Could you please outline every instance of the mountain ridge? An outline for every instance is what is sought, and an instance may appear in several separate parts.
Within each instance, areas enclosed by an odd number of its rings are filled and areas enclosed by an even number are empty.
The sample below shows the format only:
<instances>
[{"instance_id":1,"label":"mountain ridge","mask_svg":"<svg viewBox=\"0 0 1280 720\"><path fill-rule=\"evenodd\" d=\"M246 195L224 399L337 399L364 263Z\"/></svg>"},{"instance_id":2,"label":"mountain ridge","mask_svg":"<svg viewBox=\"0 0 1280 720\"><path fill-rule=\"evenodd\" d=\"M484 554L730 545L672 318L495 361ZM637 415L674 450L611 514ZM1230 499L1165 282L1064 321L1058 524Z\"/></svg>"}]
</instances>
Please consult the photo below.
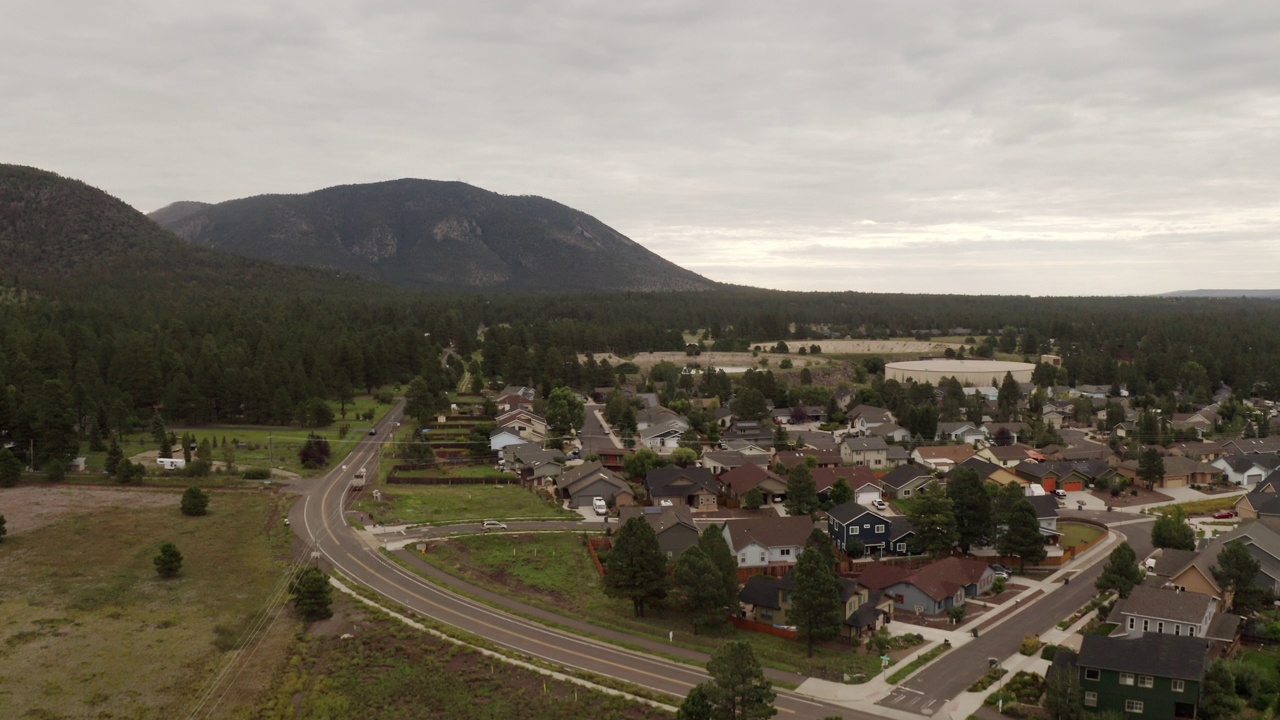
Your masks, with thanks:
<instances>
[{"instance_id":1,"label":"mountain ridge","mask_svg":"<svg viewBox=\"0 0 1280 720\"><path fill-rule=\"evenodd\" d=\"M171 204L150 216L191 243L282 263L339 270L382 282L418 289L536 292L577 291L651 291L711 289L719 285L658 256L592 216L549 199L530 195L506 196L461 182L404 178L373 183L340 185L301 194L270 194L237 199L191 210L191 205Z\"/></svg>"}]
</instances>

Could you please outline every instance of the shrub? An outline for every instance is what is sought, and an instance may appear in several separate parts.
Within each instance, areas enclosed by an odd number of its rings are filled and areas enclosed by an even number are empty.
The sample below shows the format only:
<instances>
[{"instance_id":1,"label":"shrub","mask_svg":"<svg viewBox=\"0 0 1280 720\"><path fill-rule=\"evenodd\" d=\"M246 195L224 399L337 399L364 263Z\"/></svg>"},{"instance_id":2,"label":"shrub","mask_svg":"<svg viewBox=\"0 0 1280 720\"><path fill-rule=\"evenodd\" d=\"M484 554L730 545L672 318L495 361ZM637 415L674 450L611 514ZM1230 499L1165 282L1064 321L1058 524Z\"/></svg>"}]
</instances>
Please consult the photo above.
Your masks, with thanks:
<instances>
[{"instance_id":1,"label":"shrub","mask_svg":"<svg viewBox=\"0 0 1280 720\"><path fill-rule=\"evenodd\" d=\"M1134 497L1137 497L1139 493L1137 488L1131 488L1130 491L1130 495Z\"/></svg>"},{"instance_id":2,"label":"shrub","mask_svg":"<svg viewBox=\"0 0 1280 720\"><path fill-rule=\"evenodd\" d=\"M1041 651L1040 657L1046 660L1053 661L1060 646L1050 644L1046 644Z\"/></svg>"},{"instance_id":3,"label":"shrub","mask_svg":"<svg viewBox=\"0 0 1280 720\"><path fill-rule=\"evenodd\" d=\"M999 667L991 669L978 680L973 683L968 689L969 692L980 692L985 690L1000 680L1008 672L1006 668Z\"/></svg>"},{"instance_id":4,"label":"shrub","mask_svg":"<svg viewBox=\"0 0 1280 720\"><path fill-rule=\"evenodd\" d=\"M1109 480L1105 478L1099 478L1094 481L1094 485L1095 489L1102 490L1107 490L1110 485Z\"/></svg>"},{"instance_id":5,"label":"shrub","mask_svg":"<svg viewBox=\"0 0 1280 720\"><path fill-rule=\"evenodd\" d=\"M189 516L201 516L207 514L207 509L209 501L209 495L198 487L191 486L187 488L184 492L181 499L180 507L182 514Z\"/></svg>"},{"instance_id":6,"label":"shrub","mask_svg":"<svg viewBox=\"0 0 1280 720\"><path fill-rule=\"evenodd\" d=\"M245 480L263 480L270 479L271 473L269 468L245 468L242 475Z\"/></svg>"},{"instance_id":7,"label":"shrub","mask_svg":"<svg viewBox=\"0 0 1280 720\"><path fill-rule=\"evenodd\" d=\"M991 590L993 594L998 595L1004 592L1006 585L1006 579L1002 577L996 577L993 582Z\"/></svg>"},{"instance_id":8,"label":"shrub","mask_svg":"<svg viewBox=\"0 0 1280 720\"><path fill-rule=\"evenodd\" d=\"M1041 642L1039 638L1035 636L1026 636L1021 642L1019 650L1020 654L1026 656L1030 656L1036 653L1041 648Z\"/></svg>"}]
</instances>

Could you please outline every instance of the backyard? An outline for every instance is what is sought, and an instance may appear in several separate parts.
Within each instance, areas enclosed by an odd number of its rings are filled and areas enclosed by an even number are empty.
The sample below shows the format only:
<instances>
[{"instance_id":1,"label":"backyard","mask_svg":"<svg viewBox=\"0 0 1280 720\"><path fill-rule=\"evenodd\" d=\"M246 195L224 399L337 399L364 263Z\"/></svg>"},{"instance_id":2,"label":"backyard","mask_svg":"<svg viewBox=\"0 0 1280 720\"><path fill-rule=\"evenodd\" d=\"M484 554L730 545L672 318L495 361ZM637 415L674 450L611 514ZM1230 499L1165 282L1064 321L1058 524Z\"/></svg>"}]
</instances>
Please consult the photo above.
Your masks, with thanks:
<instances>
[{"instance_id":1,"label":"backyard","mask_svg":"<svg viewBox=\"0 0 1280 720\"><path fill-rule=\"evenodd\" d=\"M713 634L693 635L688 621L680 612L660 607L649 610L644 618L634 618L630 601L605 596L602 581L579 533L543 533L462 537L432 544L427 552L416 555L432 565L469 582L539 608L608 628L666 642L673 632L675 644L709 653L728 638L749 641L763 664L778 669L839 680L843 675L871 677L880 670L877 656L840 641L819 645L813 658L806 658L803 643L761 633L725 628ZM902 648L889 653L895 659L911 651Z\"/></svg>"},{"instance_id":2,"label":"backyard","mask_svg":"<svg viewBox=\"0 0 1280 720\"><path fill-rule=\"evenodd\" d=\"M1105 530L1096 526L1083 523L1067 522L1058 522L1057 529L1064 534L1061 539L1061 547L1066 548L1075 547L1082 544L1092 542L1106 534Z\"/></svg>"},{"instance_id":3,"label":"backyard","mask_svg":"<svg viewBox=\"0 0 1280 720\"><path fill-rule=\"evenodd\" d=\"M439 485L392 485L380 484L381 499L376 501L368 490L352 505L353 510L364 511L382 525L415 524L433 524L438 525L485 520L544 519L581 520L581 515L562 508L551 500L517 484Z\"/></svg>"}]
</instances>

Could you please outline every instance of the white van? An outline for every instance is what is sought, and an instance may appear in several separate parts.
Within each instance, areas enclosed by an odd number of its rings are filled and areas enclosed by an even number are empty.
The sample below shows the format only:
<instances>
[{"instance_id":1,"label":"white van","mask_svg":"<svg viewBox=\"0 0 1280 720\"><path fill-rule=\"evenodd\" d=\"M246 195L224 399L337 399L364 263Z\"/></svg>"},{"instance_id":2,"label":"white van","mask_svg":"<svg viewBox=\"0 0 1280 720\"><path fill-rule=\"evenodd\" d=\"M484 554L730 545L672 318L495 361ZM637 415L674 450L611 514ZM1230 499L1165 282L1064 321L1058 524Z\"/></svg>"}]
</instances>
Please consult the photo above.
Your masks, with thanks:
<instances>
[{"instance_id":1,"label":"white van","mask_svg":"<svg viewBox=\"0 0 1280 720\"><path fill-rule=\"evenodd\" d=\"M606 502L603 497L594 497L592 503L593 509L596 515L603 516L608 513L608 507Z\"/></svg>"}]
</instances>

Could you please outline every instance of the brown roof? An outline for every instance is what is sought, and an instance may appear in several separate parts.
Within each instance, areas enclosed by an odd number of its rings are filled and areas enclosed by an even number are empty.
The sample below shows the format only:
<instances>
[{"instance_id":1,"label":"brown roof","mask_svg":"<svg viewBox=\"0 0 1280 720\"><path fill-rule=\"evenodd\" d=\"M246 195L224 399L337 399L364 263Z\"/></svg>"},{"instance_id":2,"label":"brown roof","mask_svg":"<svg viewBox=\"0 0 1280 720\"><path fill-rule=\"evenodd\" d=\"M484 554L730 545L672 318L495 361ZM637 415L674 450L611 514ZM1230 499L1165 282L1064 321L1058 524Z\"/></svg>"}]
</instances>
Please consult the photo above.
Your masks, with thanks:
<instances>
[{"instance_id":1,"label":"brown roof","mask_svg":"<svg viewBox=\"0 0 1280 720\"><path fill-rule=\"evenodd\" d=\"M934 600L940 600L954 595L959 588L971 584L977 584L984 574L989 571L989 566L984 562L969 558L948 557L925 566L911 575L908 581Z\"/></svg>"},{"instance_id":2,"label":"brown roof","mask_svg":"<svg viewBox=\"0 0 1280 720\"><path fill-rule=\"evenodd\" d=\"M843 477L852 489L856 490L866 485L878 485L878 481L871 469L865 466L843 466L841 467L816 468L811 471L819 493L825 491L833 486L837 478Z\"/></svg>"},{"instance_id":3,"label":"brown roof","mask_svg":"<svg viewBox=\"0 0 1280 720\"><path fill-rule=\"evenodd\" d=\"M815 528L815 523L807 516L795 517L766 517L728 521L726 525L729 531L731 550L736 551L754 542L766 547L804 546L809 536Z\"/></svg>"},{"instance_id":4,"label":"brown roof","mask_svg":"<svg viewBox=\"0 0 1280 720\"><path fill-rule=\"evenodd\" d=\"M911 576L911 571L904 567L886 563L869 563L857 579L859 583L873 590L880 591L890 586L903 581Z\"/></svg>"},{"instance_id":5,"label":"brown roof","mask_svg":"<svg viewBox=\"0 0 1280 720\"><path fill-rule=\"evenodd\" d=\"M839 450L819 450L810 448L798 451L786 451L777 453L775 459L789 469L805 461L805 457L812 456L822 465L840 464L841 456Z\"/></svg>"},{"instance_id":6,"label":"brown roof","mask_svg":"<svg viewBox=\"0 0 1280 720\"><path fill-rule=\"evenodd\" d=\"M719 481L735 496L742 496L768 479L773 479L784 486L788 483L786 479L756 464L748 462L732 469L718 476Z\"/></svg>"},{"instance_id":7,"label":"brown roof","mask_svg":"<svg viewBox=\"0 0 1280 720\"><path fill-rule=\"evenodd\" d=\"M914 449L922 459L929 460L949 459L956 463L963 462L975 454L973 448L967 445L959 445L924 446Z\"/></svg>"}]
</instances>

